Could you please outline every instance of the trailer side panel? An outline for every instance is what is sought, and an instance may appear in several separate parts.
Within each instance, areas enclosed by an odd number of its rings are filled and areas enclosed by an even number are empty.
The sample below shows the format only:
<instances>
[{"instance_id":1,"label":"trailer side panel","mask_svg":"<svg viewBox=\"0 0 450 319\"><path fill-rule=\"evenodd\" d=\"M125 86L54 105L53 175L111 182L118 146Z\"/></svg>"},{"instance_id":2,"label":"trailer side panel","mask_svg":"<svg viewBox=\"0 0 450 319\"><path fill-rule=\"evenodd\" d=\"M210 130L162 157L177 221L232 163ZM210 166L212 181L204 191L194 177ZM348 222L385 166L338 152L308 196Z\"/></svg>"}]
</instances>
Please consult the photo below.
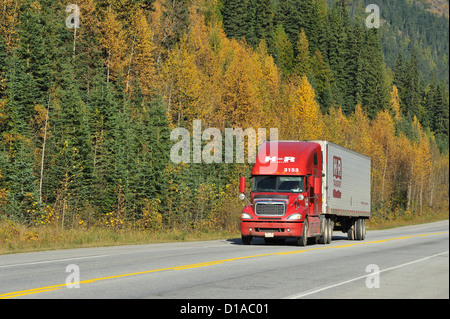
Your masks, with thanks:
<instances>
[{"instance_id":1,"label":"trailer side panel","mask_svg":"<svg viewBox=\"0 0 450 319\"><path fill-rule=\"evenodd\" d=\"M324 161L324 170L325 174L323 186L323 213L345 216L360 217L370 217L370 185L371 162L370 158L329 142L322 142L322 146Z\"/></svg>"}]
</instances>

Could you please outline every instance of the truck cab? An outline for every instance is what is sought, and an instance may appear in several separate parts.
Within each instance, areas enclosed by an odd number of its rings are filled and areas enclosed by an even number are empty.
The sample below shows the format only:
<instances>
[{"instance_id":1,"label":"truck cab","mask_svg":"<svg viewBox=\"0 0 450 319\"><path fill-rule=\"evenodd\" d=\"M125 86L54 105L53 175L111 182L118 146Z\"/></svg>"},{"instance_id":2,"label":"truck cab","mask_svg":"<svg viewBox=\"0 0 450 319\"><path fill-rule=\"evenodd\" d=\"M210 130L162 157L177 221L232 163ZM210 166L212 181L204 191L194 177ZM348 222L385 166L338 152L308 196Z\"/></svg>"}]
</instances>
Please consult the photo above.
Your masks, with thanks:
<instances>
[{"instance_id":1,"label":"truck cab","mask_svg":"<svg viewBox=\"0 0 450 319\"><path fill-rule=\"evenodd\" d=\"M299 245L305 246L309 238L319 239L321 235L320 222L321 202L322 156L320 144L310 142L288 141L276 142L266 142L260 149L252 173L250 204L244 207L241 216L241 232L243 243L249 245L254 237L262 237L268 242L290 238L296 238ZM245 191L242 186L244 182L241 177L241 193Z\"/></svg>"}]
</instances>

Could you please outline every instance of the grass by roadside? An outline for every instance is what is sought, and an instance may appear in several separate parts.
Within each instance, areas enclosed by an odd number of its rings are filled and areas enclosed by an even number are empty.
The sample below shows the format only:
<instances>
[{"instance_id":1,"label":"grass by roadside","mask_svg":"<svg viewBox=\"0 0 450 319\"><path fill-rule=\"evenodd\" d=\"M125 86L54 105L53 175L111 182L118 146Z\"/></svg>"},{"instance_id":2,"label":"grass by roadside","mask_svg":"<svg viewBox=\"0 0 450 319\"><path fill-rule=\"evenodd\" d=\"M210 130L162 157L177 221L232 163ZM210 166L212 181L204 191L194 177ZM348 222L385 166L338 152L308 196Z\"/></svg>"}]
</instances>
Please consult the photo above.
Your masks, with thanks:
<instances>
[{"instance_id":1,"label":"grass by roadside","mask_svg":"<svg viewBox=\"0 0 450 319\"><path fill-rule=\"evenodd\" d=\"M113 230L100 228L63 230L59 227L54 226L36 227L31 227L11 222L11 221L0 220L0 254L16 253L60 249L84 248L91 247L123 245L140 244L158 243L182 241L199 241L241 237L238 232L215 231L191 232L175 229L163 231L147 231L127 229L118 232Z\"/></svg>"},{"instance_id":2,"label":"grass by roadside","mask_svg":"<svg viewBox=\"0 0 450 319\"><path fill-rule=\"evenodd\" d=\"M215 230L197 231L194 232L176 229L154 231L148 230L147 231L128 229L124 229L117 231L98 227L89 229L84 228L64 230L55 225L47 226L27 226L4 219L0 219L0 254L4 254L61 249L81 248L118 245L141 244L183 241L193 241L210 240L241 237L239 231L219 231ZM448 219L450 214L447 210L441 213L425 214L418 216L399 216L394 219L384 219L375 215L366 224L369 230L376 229L384 229L402 226L425 223Z\"/></svg>"},{"instance_id":3,"label":"grass by roadside","mask_svg":"<svg viewBox=\"0 0 450 319\"><path fill-rule=\"evenodd\" d=\"M388 218L383 218L373 214L366 224L368 230L382 229L386 229L404 226L419 224L429 223L449 219L449 212L447 209L446 211L434 212L429 212L419 215L414 215L410 213L406 212L397 215L392 215Z\"/></svg>"}]
</instances>

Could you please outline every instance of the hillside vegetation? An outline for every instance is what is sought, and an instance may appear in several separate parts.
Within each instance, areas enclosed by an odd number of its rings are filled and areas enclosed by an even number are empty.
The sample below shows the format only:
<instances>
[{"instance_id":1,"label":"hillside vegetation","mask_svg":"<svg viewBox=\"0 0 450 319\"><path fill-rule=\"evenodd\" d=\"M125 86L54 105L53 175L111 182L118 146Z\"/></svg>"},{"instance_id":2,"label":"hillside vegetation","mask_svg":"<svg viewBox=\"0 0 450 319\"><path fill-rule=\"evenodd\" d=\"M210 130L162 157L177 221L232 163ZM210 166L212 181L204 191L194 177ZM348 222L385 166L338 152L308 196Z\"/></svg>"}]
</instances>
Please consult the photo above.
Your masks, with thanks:
<instances>
[{"instance_id":1,"label":"hillside vegetation","mask_svg":"<svg viewBox=\"0 0 450 319\"><path fill-rule=\"evenodd\" d=\"M328 4L326 0L77 0L80 11L80 28L68 28L66 6L74 1L52 0L4 0L0 10L0 210L4 225L10 225L12 236L0 231L0 244L10 241L20 227L32 227L37 234L49 227L65 230L103 229L117 233L127 230L154 232L178 230L185 232L225 231L236 232L242 203L238 199L238 176L250 176L251 163L193 163L174 163L170 159L172 129L179 127L187 128L192 138L193 120L201 120L202 129L217 128L224 134L225 128L278 128L279 139L325 139L372 157L372 207L374 220L381 221L400 219L408 220L438 212L448 212L449 168L448 145L448 21L415 5L423 20L418 24L409 23L413 12L405 9L416 1L379 1L384 25L379 29L365 27L365 1L355 1L354 6L342 0Z\"/></svg>"}]
</instances>

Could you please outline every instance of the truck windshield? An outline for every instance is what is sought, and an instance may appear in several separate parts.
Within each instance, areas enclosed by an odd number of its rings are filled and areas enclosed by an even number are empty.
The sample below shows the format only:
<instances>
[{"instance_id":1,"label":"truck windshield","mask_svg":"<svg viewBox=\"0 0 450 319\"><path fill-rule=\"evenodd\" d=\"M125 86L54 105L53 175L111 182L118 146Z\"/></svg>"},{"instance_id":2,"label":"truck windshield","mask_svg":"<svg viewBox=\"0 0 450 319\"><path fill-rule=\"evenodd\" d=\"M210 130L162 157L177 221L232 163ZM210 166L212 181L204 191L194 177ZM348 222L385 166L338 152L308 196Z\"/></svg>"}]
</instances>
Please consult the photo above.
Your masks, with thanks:
<instances>
[{"instance_id":1,"label":"truck windshield","mask_svg":"<svg viewBox=\"0 0 450 319\"><path fill-rule=\"evenodd\" d=\"M304 176L275 176L253 176L253 181L252 192L286 192L299 193L303 192L303 184Z\"/></svg>"}]
</instances>

